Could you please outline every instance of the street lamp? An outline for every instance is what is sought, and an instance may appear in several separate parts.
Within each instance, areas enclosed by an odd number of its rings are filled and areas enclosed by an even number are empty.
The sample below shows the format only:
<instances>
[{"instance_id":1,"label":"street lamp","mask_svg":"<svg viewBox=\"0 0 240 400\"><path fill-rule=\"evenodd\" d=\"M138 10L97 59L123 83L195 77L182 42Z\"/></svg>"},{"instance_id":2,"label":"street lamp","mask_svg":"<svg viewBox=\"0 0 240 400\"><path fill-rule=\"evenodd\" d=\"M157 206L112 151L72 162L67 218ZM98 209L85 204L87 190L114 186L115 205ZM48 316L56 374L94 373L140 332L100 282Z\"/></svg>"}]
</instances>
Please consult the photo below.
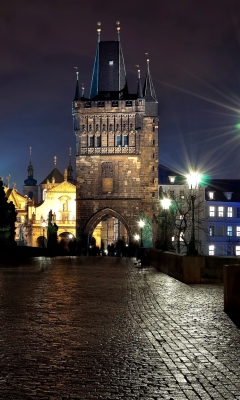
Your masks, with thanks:
<instances>
[{"instance_id":1,"label":"street lamp","mask_svg":"<svg viewBox=\"0 0 240 400\"><path fill-rule=\"evenodd\" d=\"M200 181L200 174L193 170L187 175L187 180L189 187L189 188L191 195L191 203L192 217L191 236L189 244L188 254L191 255L196 255L197 253L195 242L195 212L194 205L196 197L196 191L198 188Z\"/></svg>"},{"instance_id":2,"label":"street lamp","mask_svg":"<svg viewBox=\"0 0 240 400\"><path fill-rule=\"evenodd\" d=\"M46 223L44 219L41 224L43 229L43 233L42 248L46 247L44 245L44 233L46 225Z\"/></svg>"},{"instance_id":3,"label":"street lamp","mask_svg":"<svg viewBox=\"0 0 240 400\"><path fill-rule=\"evenodd\" d=\"M161 198L161 205L164 211L164 215L165 219L164 224L164 249L167 250L167 218L167 211L169 208L171 203L171 199L167 198L163 198L162 200Z\"/></svg>"},{"instance_id":4,"label":"street lamp","mask_svg":"<svg viewBox=\"0 0 240 400\"><path fill-rule=\"evenodd\" d=\"M139 234L135 234L134 237L134 238L137 242L138 240L139 242L140 236Z\"/></svg>"},{"instance_id":5,"label":"street lamp","mask_svg":"<svg viewBox=\"0 0 240 400\"><path fill-rule=\"evenodd\" d=\"M140 247L143 247L142 235L142 231L145 224L146 223L142 220L141 219L138 223L140 227L141 231L141 240Z\"/></svg>"}]
</instances>

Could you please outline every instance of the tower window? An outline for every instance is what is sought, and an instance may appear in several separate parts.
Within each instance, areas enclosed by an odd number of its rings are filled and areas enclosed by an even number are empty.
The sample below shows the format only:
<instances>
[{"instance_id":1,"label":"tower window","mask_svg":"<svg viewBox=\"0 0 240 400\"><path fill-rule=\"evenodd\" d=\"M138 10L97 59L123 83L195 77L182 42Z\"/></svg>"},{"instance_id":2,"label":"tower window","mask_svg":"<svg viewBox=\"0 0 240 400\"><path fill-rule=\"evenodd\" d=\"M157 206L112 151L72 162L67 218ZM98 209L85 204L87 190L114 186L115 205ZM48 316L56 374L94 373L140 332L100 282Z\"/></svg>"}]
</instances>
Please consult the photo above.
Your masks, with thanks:
<instances>
[{"instance_id":1,"label":"tower window","mask_svg":"<svg viewBox=\"0 0 240 400\"><path fill-rule=\"evenodd\" d=\"M89 147L94 147L94 136L90 136L89 141Z\"/></svg>"},{"instance_id":2,"label":"tower window","mask_svg":"<svg viewBox=\"0 0 240 400\"><path fill-rule=\"evenodd\" d=\"M96 141L96 145L97 147L101 147L101 136L97 136Z\"/></svg>"},{"instance_id":3,"label":"tower window","mask_svg":"<svg viewBox=\"0 0 240 400\"><path fill-rule=\"evenodd\" d=\"M128 147L128 136L124 136L124 147Z\"/></svg>"},{"instance_id":4,"label":"tower window","mask_svg":"<svg viewBox=\"0 0 240 400\"><path fill-rule=\"evenodd\" d=\"M117 136L117 147L121 147L121 136Z\"/></svg>"},{"instance_id":5,"label":"tower window","mask_svg":"<svg viewBox=\"0 0 240 400\"><path fill-rule=\"evenodd\" d=\"M155 126L153 126L152 129L153 132L155 132Z\"/></svg>"},{"instance_id":6,"label":"tower window","mask_svg":"<svg viewBox=\"0 0 240 400\"><path fill-rule=\"evenodd\" d=\"M110 66L114 65L114 61L113 60L109 60L109 64Z\"/></svg>"}]
</instances>

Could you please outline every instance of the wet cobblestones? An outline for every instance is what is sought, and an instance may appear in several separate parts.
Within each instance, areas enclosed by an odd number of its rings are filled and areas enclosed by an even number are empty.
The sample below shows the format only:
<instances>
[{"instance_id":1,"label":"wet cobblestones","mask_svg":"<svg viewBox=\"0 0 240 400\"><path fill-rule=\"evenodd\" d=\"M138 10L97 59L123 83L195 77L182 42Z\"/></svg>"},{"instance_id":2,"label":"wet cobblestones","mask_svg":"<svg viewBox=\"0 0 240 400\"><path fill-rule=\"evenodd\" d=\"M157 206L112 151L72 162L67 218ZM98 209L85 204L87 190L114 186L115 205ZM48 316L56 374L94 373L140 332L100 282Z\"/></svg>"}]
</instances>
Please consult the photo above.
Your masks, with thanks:
<instances>
[{"instance_id":1,"label":"wet cobblestones","mask_svg":"<svg viewBox=\"0 0 240 400\"><path fill-rule=\"evenodd\" d=\"M59 400L76 399L145 399L149 400L240 399L240 332L223 311L223 287L219 285L185 285L151 268L136 268L130 259L108 258L76 258L34 259L27 265L0 268L0 399L22 400L39 399Z\"/></svg>"}]
</instances>

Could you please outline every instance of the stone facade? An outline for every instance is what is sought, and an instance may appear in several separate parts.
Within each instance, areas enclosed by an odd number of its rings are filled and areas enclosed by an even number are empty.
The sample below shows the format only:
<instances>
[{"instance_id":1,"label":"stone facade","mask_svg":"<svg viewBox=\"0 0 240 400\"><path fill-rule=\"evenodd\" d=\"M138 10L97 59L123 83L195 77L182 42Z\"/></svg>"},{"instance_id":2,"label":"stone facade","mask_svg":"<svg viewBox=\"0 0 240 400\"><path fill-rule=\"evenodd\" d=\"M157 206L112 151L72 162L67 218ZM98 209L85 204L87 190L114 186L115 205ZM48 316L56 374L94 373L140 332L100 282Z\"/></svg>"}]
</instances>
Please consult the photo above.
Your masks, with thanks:
<instances>
[{"instance_id":1,"label":"stone facade","mask_svg":"<svg viewBox=\"0 0 240 400\"><path fill-rule=\"evenodd\" d=\"M156 99L141 96L121 93L106 93L102 92L92 99L75 96L72 106L72 111L74 122L74 130L76 137L76 156L77 198L76 231L78 241L88 240L97 225L105 218L116 217L124 226L127 233L127 242L132 242L134 234L139 232L138 222L142 212L152 222L157 214L158 184L158 126L157 103ZM156 239L156 227L153 221L153 243ZM146 112L146 102L150 111ZM150 77L149 68L146 76Z\"/></svg>"}]
</instances>

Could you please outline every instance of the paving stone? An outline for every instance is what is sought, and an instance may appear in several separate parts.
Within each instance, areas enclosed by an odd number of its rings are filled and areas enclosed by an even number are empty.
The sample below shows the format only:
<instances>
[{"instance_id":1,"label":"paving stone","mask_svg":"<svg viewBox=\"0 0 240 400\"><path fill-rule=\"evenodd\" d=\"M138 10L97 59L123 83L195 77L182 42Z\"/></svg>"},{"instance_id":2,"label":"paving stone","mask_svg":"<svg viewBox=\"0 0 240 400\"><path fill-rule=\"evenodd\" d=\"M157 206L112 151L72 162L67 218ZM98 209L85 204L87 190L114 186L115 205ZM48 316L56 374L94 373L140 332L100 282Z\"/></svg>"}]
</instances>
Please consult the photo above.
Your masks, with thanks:
<instances>
[{"instance_id":1,"label":"paving stone","mask_svg":"<svg viewBox=\"0 0 240 400\"><path fill-rule=\"evenodd\" d=\"M19 266L0 268L0 370L0 399L16 400L47 399L52 400L105 399L192 400L240 399L240 373L239 369L240 349L240 331L223 311L223 285L185 285L151 268L135 268L133 260L107 257L58 257L35 259Z\"/></svg>"}]
</instances>

